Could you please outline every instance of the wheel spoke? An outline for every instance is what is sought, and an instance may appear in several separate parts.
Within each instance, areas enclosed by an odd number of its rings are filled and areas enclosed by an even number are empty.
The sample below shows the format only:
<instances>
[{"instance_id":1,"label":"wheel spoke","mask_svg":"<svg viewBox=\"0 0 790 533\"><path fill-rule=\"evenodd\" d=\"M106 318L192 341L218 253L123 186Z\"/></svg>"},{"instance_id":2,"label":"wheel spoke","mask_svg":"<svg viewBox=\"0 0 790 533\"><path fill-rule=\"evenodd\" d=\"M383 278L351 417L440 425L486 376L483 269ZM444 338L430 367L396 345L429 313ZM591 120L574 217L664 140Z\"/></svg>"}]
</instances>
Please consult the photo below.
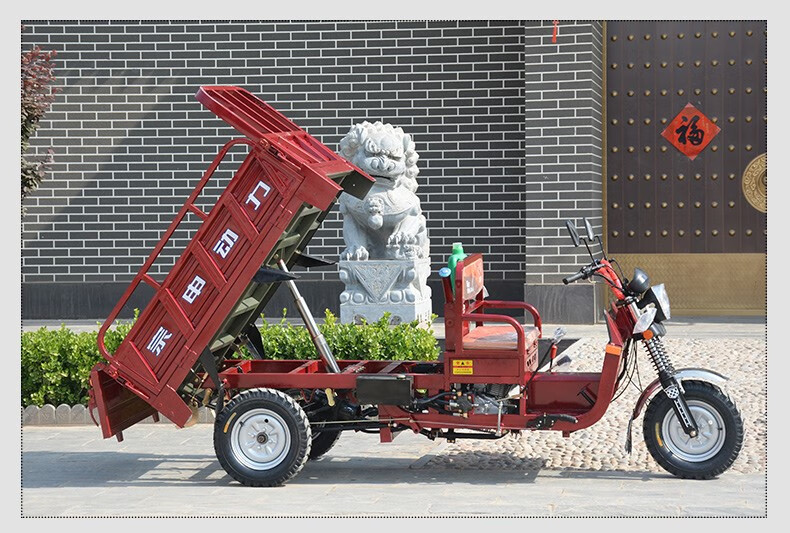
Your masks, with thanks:
<instances>
[{"instance_id":1,"label":"wheel spoke","mask_svg":"<svg viewBox=\"0 0 790 533\"><path fill-rule=\"evenodd\" d=\"M673 410L669 410L665 416L662 426L662 432L665 437L667 447L673 454L684 460L691 462L700 462L705 461L716 455L724 443L723 421L715 408L700 400L688 400L689 408L698 428L698 434L693 438L686 434ZM713 433L713 427L719 430Z\"/></svg>"},{"instance_id":2,"label":"wheel spoke","mask_svg":"<svg viewBox=\"0 0 790 533\"><path fill-rule=\"evenodd\" d=\"M268 470L280 464L287 456L290 444L290 435L285 420L279 415L267 409L261 408L248 411L242 415L233 430L230 438L233 453L242 464L254 470Z\"/></svg>"}]
</instances>

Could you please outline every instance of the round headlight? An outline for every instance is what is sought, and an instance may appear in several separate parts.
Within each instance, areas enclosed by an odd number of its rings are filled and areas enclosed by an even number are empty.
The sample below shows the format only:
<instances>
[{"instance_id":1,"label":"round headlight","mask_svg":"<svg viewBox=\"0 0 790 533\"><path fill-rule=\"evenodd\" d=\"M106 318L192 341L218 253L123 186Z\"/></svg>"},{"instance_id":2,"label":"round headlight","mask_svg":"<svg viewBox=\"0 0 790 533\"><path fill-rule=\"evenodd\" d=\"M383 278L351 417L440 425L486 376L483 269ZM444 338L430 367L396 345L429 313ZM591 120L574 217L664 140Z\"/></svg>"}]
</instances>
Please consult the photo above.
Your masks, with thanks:
<instances>
[{"instance_id":1,"label":"round headlight","mask_svg":"<svg viewBox=\"0 0 790 533\"><path fill-rule=\"evenodd\" d=\"M637 294L642 294L650 287L648 275L642 270L638 268L635 268L633 277L627 285L627 289L631 292Z\"/></svg>"}]
</instances>

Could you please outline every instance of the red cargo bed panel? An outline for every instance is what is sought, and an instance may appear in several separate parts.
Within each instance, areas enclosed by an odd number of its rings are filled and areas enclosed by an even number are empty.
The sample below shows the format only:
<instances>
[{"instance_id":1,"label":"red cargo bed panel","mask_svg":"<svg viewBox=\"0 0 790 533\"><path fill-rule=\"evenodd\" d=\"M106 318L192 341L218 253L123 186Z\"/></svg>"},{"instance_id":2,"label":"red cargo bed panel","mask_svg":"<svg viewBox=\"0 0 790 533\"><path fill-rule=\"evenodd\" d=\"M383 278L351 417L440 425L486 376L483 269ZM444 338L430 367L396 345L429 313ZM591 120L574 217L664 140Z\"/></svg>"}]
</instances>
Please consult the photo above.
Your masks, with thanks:
<instances>
[{"instance_id":1,"label":"red cargo bed panel","mask_svg":"<svg viewBox=\"0 0 790 533\"><path fill-rule=\"evenodd\" d=\"M265 102L259 99L244 89L233 86L203 86L198 91L196 97L203 105L247 137L253 140L258 140L268 133L277 133L303 130Z\"/></svg>"},{"instance_id":2,"label":"red cargo bed panel","mask_svg":"<svg viewBox=\"0 0 790 533\"><path fill-rule=\"evenodd\" d=\"M221 118L248 137L226 143L99 331L99 349L108 362L92 373L93 402L102 402L100 420L105 437L115 434L149 415L151 406L182 427L188 420L192 412L176 392L203 351L231 312L257 271L271 255L284 231L305 204L323 211L329 209L342 189L331 177L358 173L365 179L353 181L358 193L365 190L364 182L373 180L301 129L273 108L243 89L232 87L202 87L196 97ZM156 293L115 353L110 355L104 346L104 334L140 282L152 285ZM203 219L203 223L163 281L159 284L146 273L188 211ZM209 213L205 213L195 205L195 201L230 148L239 144L249 145L249 153Z\"/></svg>"}]
</instances>

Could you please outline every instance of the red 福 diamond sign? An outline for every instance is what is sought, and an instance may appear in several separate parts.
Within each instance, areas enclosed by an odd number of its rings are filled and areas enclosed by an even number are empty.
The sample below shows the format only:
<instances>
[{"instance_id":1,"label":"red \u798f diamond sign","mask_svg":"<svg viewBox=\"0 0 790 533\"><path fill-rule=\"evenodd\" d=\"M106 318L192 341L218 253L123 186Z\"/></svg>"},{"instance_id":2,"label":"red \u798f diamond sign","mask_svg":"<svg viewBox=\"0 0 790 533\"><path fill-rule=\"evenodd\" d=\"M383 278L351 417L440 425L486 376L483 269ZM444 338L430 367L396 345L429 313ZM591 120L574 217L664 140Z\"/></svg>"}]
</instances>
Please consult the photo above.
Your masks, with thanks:
<instances>
[{"instance_id":1,"label":"red \u798f diamond sign","mask_svg":"<svg viewBox=\"0 0 790 533\"><path fill-rule=\"evenodd\" d=\"M720 131L720 128L689 102L684 108L670 123L662 133L663 137L679 150L692 160L697 157Z\"/></svg>"}]
</instances>

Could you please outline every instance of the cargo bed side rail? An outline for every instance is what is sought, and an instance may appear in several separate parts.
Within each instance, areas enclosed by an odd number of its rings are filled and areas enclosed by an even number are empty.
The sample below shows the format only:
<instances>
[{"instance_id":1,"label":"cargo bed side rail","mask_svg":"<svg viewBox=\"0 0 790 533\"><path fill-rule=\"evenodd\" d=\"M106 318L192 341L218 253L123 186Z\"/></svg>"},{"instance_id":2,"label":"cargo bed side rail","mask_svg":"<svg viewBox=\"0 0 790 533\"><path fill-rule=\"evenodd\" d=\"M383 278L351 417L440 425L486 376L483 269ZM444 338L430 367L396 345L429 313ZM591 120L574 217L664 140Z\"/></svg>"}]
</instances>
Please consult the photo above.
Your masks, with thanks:
<instances>
[{"instance_id":1,"label":"cargo bed side rail","mask_svg":"<svg viewBox=\"0 0 790 533\"><path fill-rule=\"evenodd\" d=\"M238 144L246 144L255 150L255 143L247 138L237 138L226 143L219 152L175 217L155 247L99 330L97 340L99 351L106 360L110 361L113 357L106 348L104 340L106 332L118 316L122 309L141 282L148 284L156 290L160 289L161 285L149 275L148 271L158 257L181 222L188 212L192 212L204 222L209 215L194 204L197 199L230 149Z\"/></svg>"}]
</instances>

